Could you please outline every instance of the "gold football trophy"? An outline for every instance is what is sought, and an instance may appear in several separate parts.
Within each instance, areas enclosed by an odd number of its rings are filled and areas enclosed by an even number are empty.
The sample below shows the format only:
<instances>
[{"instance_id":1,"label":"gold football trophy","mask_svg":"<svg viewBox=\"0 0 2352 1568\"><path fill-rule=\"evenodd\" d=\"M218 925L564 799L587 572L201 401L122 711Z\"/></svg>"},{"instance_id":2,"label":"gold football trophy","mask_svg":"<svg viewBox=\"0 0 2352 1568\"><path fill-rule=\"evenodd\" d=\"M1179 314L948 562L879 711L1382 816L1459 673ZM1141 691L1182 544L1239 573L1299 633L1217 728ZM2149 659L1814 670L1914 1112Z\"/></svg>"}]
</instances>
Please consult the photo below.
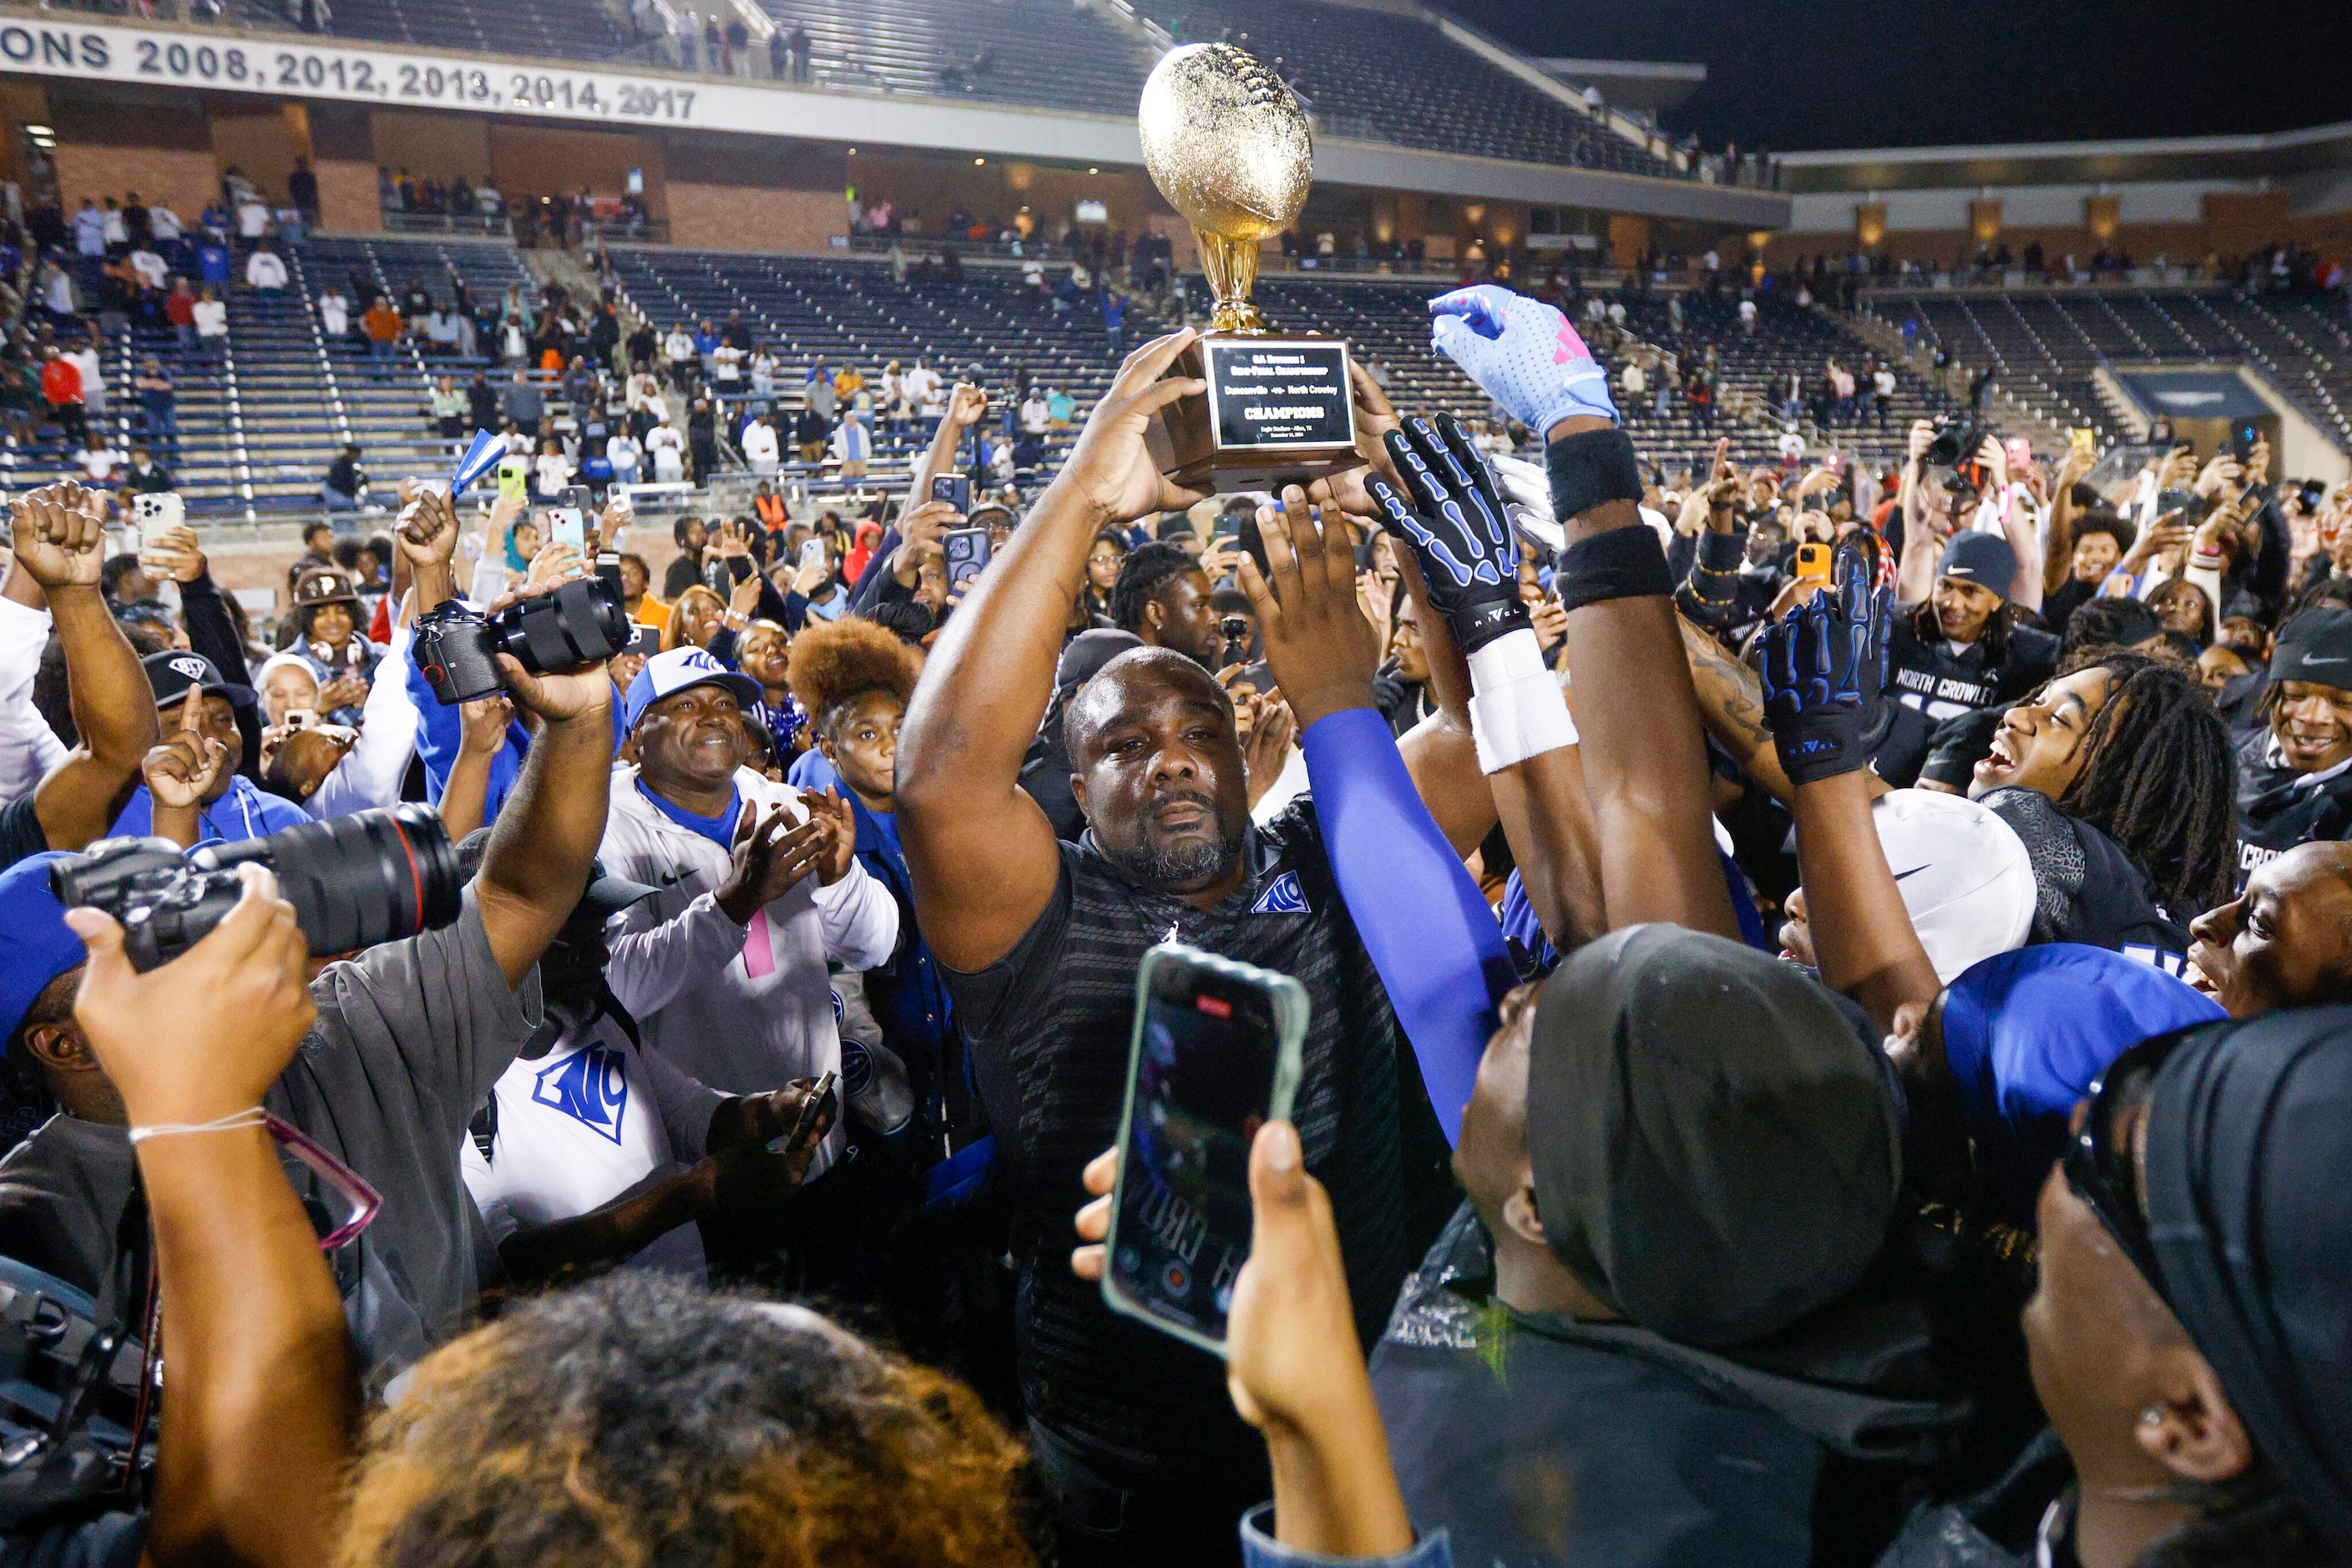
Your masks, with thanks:
<instances>
[{"instance_id":1,"label":"gold football trophy","mask_svg":"<svg viewBox=\"0 0 2352 1568\"><path fill-rule=\"evenodd\" d=\"M1205 380L1207 393L1181 398L1154 417L1149 445L1162 471L1189 487L1230 492L1305 481L1355 464L1355 428L1346 346L1334 338L1274 335L1252 299L1261 239L1285 231L1305 204L1312 172L1312 138L1304 108L1282 79L1240 47L1222 43L1187 45L1163 55L1143 87L1138 119L1145 163L1159 191L1192 227L1202 268L1215 298L1211 330L1177 359L1168 374Z\"/></svg>"}]
</instances>

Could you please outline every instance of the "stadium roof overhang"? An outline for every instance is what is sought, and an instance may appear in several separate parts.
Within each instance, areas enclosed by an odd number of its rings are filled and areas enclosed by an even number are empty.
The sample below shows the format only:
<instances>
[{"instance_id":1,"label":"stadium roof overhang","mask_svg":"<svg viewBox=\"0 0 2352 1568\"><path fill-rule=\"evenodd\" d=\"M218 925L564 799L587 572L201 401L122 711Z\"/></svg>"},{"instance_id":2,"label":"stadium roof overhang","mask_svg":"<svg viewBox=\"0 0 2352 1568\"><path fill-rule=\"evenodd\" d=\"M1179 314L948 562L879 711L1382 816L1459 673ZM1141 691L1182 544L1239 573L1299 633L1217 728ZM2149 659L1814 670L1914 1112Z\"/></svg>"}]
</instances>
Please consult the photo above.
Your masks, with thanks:
<instances>
[{"instance_id":1,"label":"stadium roof overhang","mask_svg":"<svg viewBox=\"0 0 2352 1568\"><path fill-rule=\"evenodd\" d=\"M1801 195L1823 192L2276 177L2352 165L2352 121L2274 133L2179 138L1799 152L1780 154L1789 189Z\"/></svg>"}]
</instances>

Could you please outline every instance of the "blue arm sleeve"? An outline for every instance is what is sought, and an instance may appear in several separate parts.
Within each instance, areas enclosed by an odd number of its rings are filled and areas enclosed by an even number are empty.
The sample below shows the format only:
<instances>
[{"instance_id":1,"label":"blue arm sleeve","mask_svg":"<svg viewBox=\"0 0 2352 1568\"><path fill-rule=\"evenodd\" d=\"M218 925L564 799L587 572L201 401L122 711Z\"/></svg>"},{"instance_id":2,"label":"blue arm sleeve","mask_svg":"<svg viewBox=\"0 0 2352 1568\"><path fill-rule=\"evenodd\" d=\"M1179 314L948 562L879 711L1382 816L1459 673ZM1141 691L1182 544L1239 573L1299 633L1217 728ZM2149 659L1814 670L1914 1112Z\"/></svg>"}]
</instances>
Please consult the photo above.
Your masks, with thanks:
<instances>
[{"instance_id":1,"label":"blue arm sleeve","mask_svg":"<svg viewBox=\"0 0 2352 1568\"><path fill-rule=\"evenodd\" d=\"M1418 795L1386 723L1374 709L1354 709L1326 715L1307 731L1303 744L1325 849L1341 893L1418 1060L1427 1092L1450 1145L1458 1142L1462 1109L1469 1099L1479 1061L1496 1023L1498 1001L1517 981L1493 912Z\"/></svg>"}]
</instances>

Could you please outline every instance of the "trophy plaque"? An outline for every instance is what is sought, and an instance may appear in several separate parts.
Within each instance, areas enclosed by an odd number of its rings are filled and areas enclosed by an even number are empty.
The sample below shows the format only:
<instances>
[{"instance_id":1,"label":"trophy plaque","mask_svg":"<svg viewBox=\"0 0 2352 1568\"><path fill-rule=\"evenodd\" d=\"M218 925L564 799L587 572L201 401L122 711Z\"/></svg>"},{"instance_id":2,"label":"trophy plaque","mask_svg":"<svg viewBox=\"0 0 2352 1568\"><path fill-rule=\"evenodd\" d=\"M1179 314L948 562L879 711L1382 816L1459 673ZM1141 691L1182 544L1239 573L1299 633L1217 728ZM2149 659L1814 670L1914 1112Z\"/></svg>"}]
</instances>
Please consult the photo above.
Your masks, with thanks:
<instances>
[{"instance_id":1,"label":"trophy plaque","mask_svg":"<svg viewBox=\"0 0 2352 1568\"><path fill-rule=\"evenodd\" d=\"M1240 47L1219 43L1186 45L1163 55L1143 87L1138 119L1145 163L1158 190L1192 227L1202 268L1214 296L1212 327L1171 365L1169 375L1204 379L1207 392L1180 399L1153 418L1147 443L1161 471L1189 488L1230 493L1303 482L1358 464L1347 346L1334 337L1275 333L1252 300L1261 239L1286 230L1304 205L1313 171L1311 133L1304 109L1282 79Z\"/></svg>"}]
</instances>

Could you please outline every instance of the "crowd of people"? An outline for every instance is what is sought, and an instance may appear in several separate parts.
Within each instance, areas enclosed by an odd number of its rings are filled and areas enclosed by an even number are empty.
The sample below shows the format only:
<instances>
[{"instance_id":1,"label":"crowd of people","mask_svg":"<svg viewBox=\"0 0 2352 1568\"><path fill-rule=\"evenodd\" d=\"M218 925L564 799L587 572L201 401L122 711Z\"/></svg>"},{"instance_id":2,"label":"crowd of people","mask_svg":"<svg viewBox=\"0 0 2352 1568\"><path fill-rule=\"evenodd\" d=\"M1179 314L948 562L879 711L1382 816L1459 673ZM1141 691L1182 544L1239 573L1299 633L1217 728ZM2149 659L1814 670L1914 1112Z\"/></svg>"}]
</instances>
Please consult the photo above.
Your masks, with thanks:
<instances>
[{"instance_id":1,"label":"crowd of people","mask_svg":"<svg viewBox=\"0 0 2352 1568\"><path fill-rule=\"evenodd\" d=\"M0 224L0 416L16 446L32 447L42 426L56 427L74 466L95 489L116 491L132 469L143 474L163 458L177 462L180 451L176 379L157 355L143 356L132 369L130 398L117 402L107 334L132 322L174 337L184 356L215 359L225 352L228 331L227 295L237 279L250 288L284 289L289 279L285 253L301 249L317 215L317 183L305 160L296 160L286 204L278 204L233 165L224 174L218 194L192 217L130 191L121 197L85 198L70 215L53 198L26 205L12 182ZM142 489L169 489L168 474Z\"/></svg>"},{"instance_id":2,"label":"crowd of people","mask_svg":"<svg viewBox=\"0 0 2352 1568\"><path fill-rule=\"evenodd\" d=\"M1640 462L1618 419L1630 384L1547 301L1484 284L1433 300L1433 339L1541 458L1354 380L1355 458L1271 494L1209 495L1160 471L1148 426L1202 383L1171 374L1190 329L1139 345L1088 414L1023 389L1076 443L1024 505L986 447L1003 426L978 384L817 381L842 416L936 412L903 495L810 517L774 490L647 542L619 498L565 526L566 450L524 487L403 479L375 538L307 534L281 625L251 626L184 526L110 557L99 494L68 481L16 497L0 620L0 1016L6 1048L0 1336L60 1301L90 1331L77 1395L42 1409L0 1389L10 1548L45 1561L1253 1563L2266 1565L2352 1561L2352 487L2290 477L2259 437L2092 484L2093 455L1920 422L1899 466ZM1294 978L1308 1004L1289 1114L1251 1128L1249 1261L1232 1280L1223 1361L1108 1308L1102 1286L1139 963L1170 938ZM346 891L287 850L399 808L437 821L457 893L415 933L356 947L317 912ZM238 879L202 937L157 963L157 910L61 900L91 844L131 835ZM610 584L627 640L586 665L521 631L497 644L498 689L448 702L451 626L553 612L588 579ZM718 373L683 332L626 371L704 397Z\"/></svg>"}]
</instances>

